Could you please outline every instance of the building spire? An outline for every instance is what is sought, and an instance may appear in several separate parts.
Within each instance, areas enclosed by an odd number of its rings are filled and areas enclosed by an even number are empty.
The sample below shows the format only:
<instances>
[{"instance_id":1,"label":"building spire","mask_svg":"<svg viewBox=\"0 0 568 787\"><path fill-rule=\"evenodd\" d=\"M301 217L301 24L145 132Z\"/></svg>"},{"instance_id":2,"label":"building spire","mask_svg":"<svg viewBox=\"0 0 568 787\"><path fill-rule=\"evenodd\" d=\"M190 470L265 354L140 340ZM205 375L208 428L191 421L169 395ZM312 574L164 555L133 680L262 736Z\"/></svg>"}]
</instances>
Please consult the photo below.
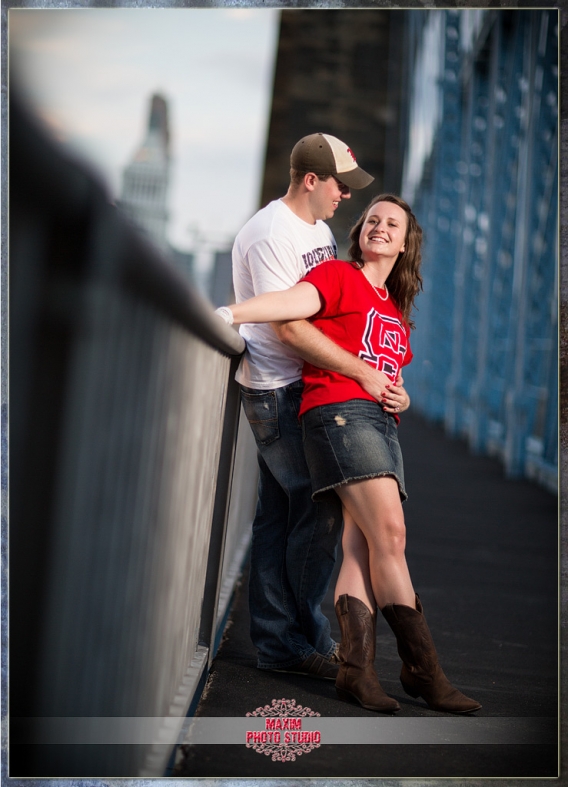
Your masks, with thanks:
<instances>
[{"instance_id":1,"label":"building spire","mask_svg":"<svg viewBox=\"0 0 568 787\"><path fill-rule=\"evenodd\" d=\"M162 251L167 249L166 230L168 217L167 206L167 195L169 183L169 144L170 140L168 118L168 107L166 99L161 94L153 94L151 98L146 135L143 143L136 152L131 162L124 170L121 196L119 203L124 211Z\"/></svg>"},{"instance_id":2,"label":"building spire","mask_svg":"<svg viewBox=\"0 0 568 787\"><path fill-rule=\"evenodd\" d=\"M159 132L166 155L169 159L169 145L170 139L169 130L167 102L163 96L159 94L154 94L151 99L148 127L149 132L155 131Z\"/></svg>"}]
</instances>

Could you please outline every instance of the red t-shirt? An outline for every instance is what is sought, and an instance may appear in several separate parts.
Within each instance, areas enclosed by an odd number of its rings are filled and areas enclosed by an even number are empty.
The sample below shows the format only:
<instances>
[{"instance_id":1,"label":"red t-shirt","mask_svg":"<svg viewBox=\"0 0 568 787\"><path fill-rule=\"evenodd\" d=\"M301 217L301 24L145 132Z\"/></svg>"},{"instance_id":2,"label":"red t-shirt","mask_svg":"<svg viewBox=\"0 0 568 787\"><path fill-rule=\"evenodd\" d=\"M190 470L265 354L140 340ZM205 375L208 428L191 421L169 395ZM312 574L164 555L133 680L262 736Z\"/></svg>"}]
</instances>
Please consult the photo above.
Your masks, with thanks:
<instances>
[{"instance_id":1,"label":"red t-shirt","mask_svg":"<svg viewBox=\"0 0 568 787\"><path fill-rule=\"evenodd\" d=\"M403 321L401 313L390 297L383 301L361 271L345 261L331 260L322 263L307 274L303 280L311 283L319 290L324 306L310 321L338 345L363 359L375 368L384 372L394 383L402 366L407 365L413 359L409 341L410 328ZM376 400L355 381L336 372L323 370L305 361L303 369L304 386L300 415L313 407L356 399Z\"/></svg>"}]
</instances>

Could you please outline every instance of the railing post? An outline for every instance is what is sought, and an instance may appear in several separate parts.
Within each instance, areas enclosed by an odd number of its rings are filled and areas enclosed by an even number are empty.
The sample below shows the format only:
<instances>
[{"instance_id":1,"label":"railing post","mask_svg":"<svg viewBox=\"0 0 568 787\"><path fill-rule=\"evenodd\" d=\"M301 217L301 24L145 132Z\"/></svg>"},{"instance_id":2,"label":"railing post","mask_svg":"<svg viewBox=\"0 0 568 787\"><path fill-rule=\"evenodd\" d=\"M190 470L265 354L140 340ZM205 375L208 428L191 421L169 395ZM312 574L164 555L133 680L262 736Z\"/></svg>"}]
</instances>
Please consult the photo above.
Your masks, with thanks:
<instances>
[{"instance_id":1,"label":"railing post","mask_svg":"<svg viewBox=\"0 0 568 787\"><path fill-rule=\"evenodd\" d=\"M199 635L199 644L209 648L209 665L215 655L216 643L217 613L224 553L225 540L235 456L240 407L240 387L233 379L240 360L238 356L232 358L229 375L220 450L216 489L213 512L208 559Z\"/></svg>"}]
</instances>

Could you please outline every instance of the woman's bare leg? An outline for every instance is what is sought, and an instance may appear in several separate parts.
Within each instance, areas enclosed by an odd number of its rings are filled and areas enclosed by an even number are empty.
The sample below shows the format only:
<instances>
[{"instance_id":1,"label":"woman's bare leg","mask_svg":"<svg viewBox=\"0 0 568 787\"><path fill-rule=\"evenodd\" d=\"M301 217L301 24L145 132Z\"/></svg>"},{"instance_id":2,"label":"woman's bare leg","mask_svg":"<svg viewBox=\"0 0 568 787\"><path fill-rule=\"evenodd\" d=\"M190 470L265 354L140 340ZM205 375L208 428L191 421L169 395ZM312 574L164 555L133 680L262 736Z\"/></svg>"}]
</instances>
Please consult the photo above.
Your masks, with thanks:
<instances>
[{"instance_id":1,"label":"woman's bare leg","mask_svg":"<svg viewBox=\"0 0 568 787\"><path fill-rule=\"evenodd\" d=\"M376 605L370 578L369 563L369 552L366 538L347 510L343 507L344 526L342 540L343 559L335 588L334 602L338 600L341 595L348 594L362 601L374 615Z\"/></svg>"},{"instance_id":2,"label":"woman's bare leg","mask_svg":"<svg viewBox=\"0 0 568 787\"><path fill-rule=\"evenodd\" d=\"M400 709L398 702L387 695L381 685L374 666L376 642L376 606L369 569L369 550L366 537L354 520L350 512L344 506L343 559L335 590L335 609L341 632L341 639L338 653L340 664L336 681L336 690L341 699L355 699L365 709L392 714Z\"/></svg>"},{"instance_id":3,"label":"woman's bare leg","mask_svg":"<svg viewBox=\"0 0 568 787\"><path fill-rule=\"evenodd\" d=\"M406 531L397 481L391 475L348 483L336 489L345 509L364 537L367 544L370 581L376 605L381 609L386 605L395 603L415 608L415 595L405 557ZM353 534L348 546L354 545L355 551L349 553L350 566L346 575L355 584L365 587L364 570L360 579L355 578L356 565L360 565L361 547L357 536ZM348 582L343 582L343 592L352 593L346 589Z\"/></svg>"},{"instance_id":4,"label":"woman's bare leg","mask_svg":"<svg viewBox=\"0 0 568 787\"><path fill-rule=\"evenodd\" d=\"M363 552L357 530L364 536L367 545L370 580L377 605L396 636L399 654L403 660L401 682L406 692L414 697L422 696L431 708L442 712L471 713L482 706L452 686L439 664L431 634L424 617L421 605L417 604L405 557L405 528L397 483L394 478L386 476L347 484L337 490L347 514L346 522L350 521L346 543L351 567L341 579L344 583L341 593L346 593L342 610L340 601L336 606L339 622L349 629L347 637L342 636L339 654L341 661L336 687L355 697L363 707L391 713L397 708L389 705L372 667L374 657L374 619L367 622L365 632L373 641L368 660L364 660L365 648L348 648L352 644L364 641L362 617L357 610L358 603L364 608L355 593L365 589L365 570L362 561ZM352 621L347 618L351 605L355 607Z\"/></svg>"}]
</instances>

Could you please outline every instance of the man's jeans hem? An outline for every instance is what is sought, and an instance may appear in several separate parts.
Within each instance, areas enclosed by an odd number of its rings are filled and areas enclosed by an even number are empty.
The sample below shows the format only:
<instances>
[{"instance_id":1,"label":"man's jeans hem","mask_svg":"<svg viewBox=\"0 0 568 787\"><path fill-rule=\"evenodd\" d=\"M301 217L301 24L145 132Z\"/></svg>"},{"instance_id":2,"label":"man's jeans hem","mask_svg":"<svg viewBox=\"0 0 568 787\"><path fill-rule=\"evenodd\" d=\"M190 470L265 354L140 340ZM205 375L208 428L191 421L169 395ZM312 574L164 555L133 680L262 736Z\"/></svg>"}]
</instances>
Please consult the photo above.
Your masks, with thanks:
<instances>
[{"instance_id":1,"label":"man's jeans hem","mask_svg":"<svg viewBox=\"0 0 568 787\"><path fill-rule=\"evenodd\" d=\"M339 647L339 644L333 641L331 642L333 642L332 646L329 651L325 654L322 654L325 658L329 660L337 651Z\"/></svg>"},{"instance_id":2,"label":"man's jeans hem","mask_svg":"<svg viewBox=\"0 0 568 787\"><path fill-rule=\"evenodd\" d=\"M314 648L298 658L284 662L275 663L273 662L269 663L263 662L259 658L257 661L257 668L263 670L285 669L291 667L301 664L304 661L317 651ZM337 647L337 643L334 642L333 645L327 654L319 654L328 659L336 652Z\"/></svg>"}]
</instances>

